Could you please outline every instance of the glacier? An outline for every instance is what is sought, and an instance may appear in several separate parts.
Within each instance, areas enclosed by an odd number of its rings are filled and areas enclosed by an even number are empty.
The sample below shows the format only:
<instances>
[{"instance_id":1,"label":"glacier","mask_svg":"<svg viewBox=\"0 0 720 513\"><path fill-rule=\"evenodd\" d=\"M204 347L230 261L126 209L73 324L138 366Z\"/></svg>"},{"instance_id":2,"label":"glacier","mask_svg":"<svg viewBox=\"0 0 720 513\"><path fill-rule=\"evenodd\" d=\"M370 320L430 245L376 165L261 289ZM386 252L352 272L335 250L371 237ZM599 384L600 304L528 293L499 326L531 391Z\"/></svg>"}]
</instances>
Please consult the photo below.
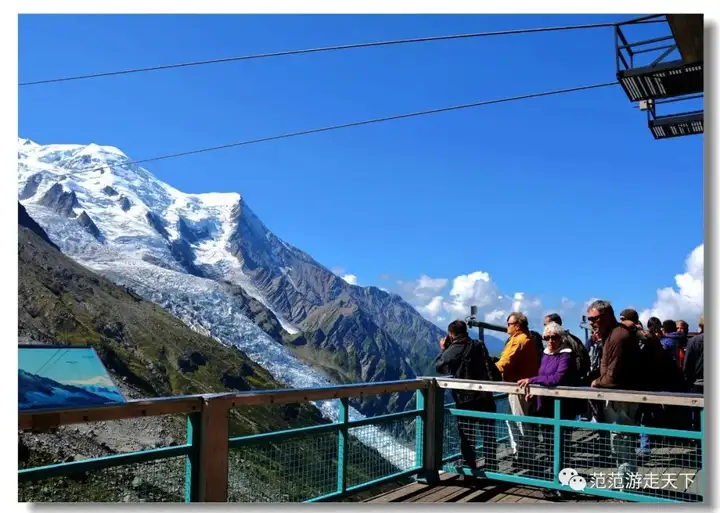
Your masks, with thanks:
<instances>
[{"instance_id":1,"label":"glacier","mask_svg":"<svg viewBox=\"0 0 720 513\"><path fill-rule=\"evenodd\" d=\"M324 375L299 361L288 349L273 339L243 314L237 300L216 279L226 280L241 287L276 315L282 327L292 334L299 330L274 311L245 275L238 260L226 248L234 227L233 218L242 198L236 193L185 194L157 179L145 169L135 164L116 147L94 145L40 145L26 139L18 139L18 196L30 215L67 256L116 283L130 288L144 298L161 306L192 328L226 345L235 346L264 368L277 380L293 388L325 387L333 385ZM411 468L415 462L414 444L407 446L376 427L367 427L355 436L400 469ZM314 402L325 418L337 422L339 403L335 400ZM194 262L181 262L172 251L173 243L192 244ZM350 421L366 418L352 407L349 412ZM101 236L78 219L90 219ZM195 268L202 268L202 277L192 273Z\"/></svg>"}]
</instances>

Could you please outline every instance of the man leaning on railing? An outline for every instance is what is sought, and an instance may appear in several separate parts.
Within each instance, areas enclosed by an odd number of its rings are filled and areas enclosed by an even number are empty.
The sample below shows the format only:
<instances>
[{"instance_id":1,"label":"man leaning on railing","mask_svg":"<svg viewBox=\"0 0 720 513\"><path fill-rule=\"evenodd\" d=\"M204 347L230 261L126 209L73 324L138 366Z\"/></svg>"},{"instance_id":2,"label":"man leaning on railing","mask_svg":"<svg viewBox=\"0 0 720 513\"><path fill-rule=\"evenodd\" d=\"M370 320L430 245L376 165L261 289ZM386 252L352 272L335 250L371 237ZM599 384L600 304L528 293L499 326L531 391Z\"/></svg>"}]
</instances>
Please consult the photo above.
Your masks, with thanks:
<instances>
[{"instance_id":1,"label":"man leaning on railing","mask_svg":"<svg viewBox=\"0 0 720 513\"><path fill-rule=\"evenodd\" d=\"M470 340L465 322L457 320L449 324L447 336L442 338L440 342L442 352L437 358L435 364L437 372L443 374L451 374L454 378L487 381L499 380L499 375L483 341ZM485 459L484 469L488 471L497 471L497 440L494 420L465 417L456 417L464 466L473 469L477 468L475 448L478 428L482 439L482 449ZM492 393L457 390L451 390L457 409L490 412L496 412L496 405Z\"/></svg>"},{"instance_id":2,"label":"man leaning on railing","mask_svg":"<svg viewBox=\"0 0 720 513\"><path fill-rule=\"evenodd\" d=\"M592 329L600 337L603 349L600 372L600 376L591 382L591 387L610 388L625 390L634 390L638 388L636 380L639 375L640 351L635 333L616 319L612 306L608 301L596 300L588 308L588 316ZM611 451L617 460L619 473L623 476L636 472L635 437L627 433L611 432L610 437ZM603 422L630 425L635 424L638 405L634 403L613 401L606 401L602 414Z\"/></svg>"}]
</instances>

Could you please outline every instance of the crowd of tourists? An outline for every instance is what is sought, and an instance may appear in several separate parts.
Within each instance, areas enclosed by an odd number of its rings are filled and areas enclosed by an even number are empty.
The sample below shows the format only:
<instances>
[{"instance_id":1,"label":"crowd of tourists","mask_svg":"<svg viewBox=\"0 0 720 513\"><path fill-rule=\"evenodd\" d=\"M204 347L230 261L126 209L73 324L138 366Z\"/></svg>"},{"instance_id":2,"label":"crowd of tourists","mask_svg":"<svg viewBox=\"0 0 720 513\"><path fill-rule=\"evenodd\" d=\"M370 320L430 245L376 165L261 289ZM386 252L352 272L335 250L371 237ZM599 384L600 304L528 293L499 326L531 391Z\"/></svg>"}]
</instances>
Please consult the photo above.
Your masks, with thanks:
<instances>
[{"instance_id":1,"label":"crowd of tourists","mask_svg":"<svg viewBox=\"0 0 720 513\"><path fill-rule=\"evenodd\" d=\"M470 339L466 322L458 320L448 325L448 335L441 340L441 352L436 361L436 371L462 379L513 382L526 389L527 394L508 394L510 413L515 416L553 417L554 400L547 396L531 394L529 385L585 387L635 391L704 393L703 369L704 319L700 316L698 331L690 338L689 325L683 320L649 318L645 328L634 309L623 309L618 319L609 301L597 300L588 307L587 314L591 333L584 342L564 328L559 314L546 315L542 334L530 330L527 316L517 311L507 317L507 333L509 337L499 358L492 358L483 342ZM561 418L574 420L678 429L700 429L700 411L688 407L579 399L560 400ZM495 420L457 417L463 463L470 468L477 468L476 433L480 432L485 471L498 471ZM532 468L539 439L547 439L549 429L538 423L507 421L508 435L515 465ZM623 472L634 471L637 458L650 455L652 437L616 432L600 431L612 449L609 453ZM459 409L496 412L495 400L491 392L453 390L453 397Z\"/></svg>"}]
</instances>

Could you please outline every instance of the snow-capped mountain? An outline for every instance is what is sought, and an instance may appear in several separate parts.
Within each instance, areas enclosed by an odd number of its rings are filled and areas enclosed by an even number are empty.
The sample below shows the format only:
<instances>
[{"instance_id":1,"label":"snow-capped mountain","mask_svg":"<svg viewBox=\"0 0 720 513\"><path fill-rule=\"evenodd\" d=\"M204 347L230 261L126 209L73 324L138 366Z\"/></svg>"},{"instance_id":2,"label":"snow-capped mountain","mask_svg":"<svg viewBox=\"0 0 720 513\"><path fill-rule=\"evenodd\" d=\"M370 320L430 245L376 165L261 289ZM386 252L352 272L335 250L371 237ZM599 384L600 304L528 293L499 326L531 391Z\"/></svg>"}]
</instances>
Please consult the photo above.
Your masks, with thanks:
<instances>
[{"instance_id":1,"label":"snow-capped mountain","mask_svg":"<svg viewBox=\"0 0 720 513\"><path fill-rule=\"evenodd\" d=\"M155 178L116 148L96 145L42 145L20 138L18 150L18 189L20 202L66 255L157 303L194 328L239 348L279 379L296 388L342 381L376 381L412 377L428 370L442 332L398 296L373 287L362 288L347 283L306 254L275 236L250 209L238 193L186 194ZM250 310L266 319L262 327L274 324L282 327L272 338L249 318ZM387 407L387 398L368 398L356 405L366 412Z\"/></svg>"}]
</instances>

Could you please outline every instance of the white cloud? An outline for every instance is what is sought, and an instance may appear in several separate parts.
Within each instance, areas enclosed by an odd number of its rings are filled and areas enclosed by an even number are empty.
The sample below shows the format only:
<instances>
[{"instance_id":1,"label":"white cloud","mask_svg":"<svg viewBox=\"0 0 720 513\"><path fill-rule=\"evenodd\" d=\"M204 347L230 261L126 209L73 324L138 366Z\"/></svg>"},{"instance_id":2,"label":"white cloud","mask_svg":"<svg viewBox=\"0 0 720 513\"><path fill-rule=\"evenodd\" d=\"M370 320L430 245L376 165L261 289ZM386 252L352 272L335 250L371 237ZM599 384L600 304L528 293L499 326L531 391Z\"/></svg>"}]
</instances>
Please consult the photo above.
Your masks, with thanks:
<instances>
[{"instance_id":1,"label":"white cloud","mask_svg":"<svg viewBox=\"0 0 720 513\"><path fill-rule=\"evenodd\" d=\"M643 310L640 315L642 322L646 323L650 316L655 316L662 320L670 319L675 320L684 319L692 326L697 325L697 320L704 310L704 243L694 249L686 259L685 265L686 269L684 273L675 276L676 288L668 287L657 290L657 299L651 308Z\"/></svg>"},{"instance_id":2,"label":"white cloud","mask_svg":"<svg viewBox=\"0 0 720 513\"><path fill-rule=\"evenodd\" d=\"M527 312L534 312L540 309L542 305L540 298L526 297L524 292L516 292L513 298L514 300L512 304L512 311L518 312L522 312L529 316L531 315Z\"/></svg>"},{"instance_id":3,"label":"white cloud","mask_svg":"<svg viewBox=\"0 0 720 513\"><path fill-rule=\"evenodd\" d=\"M541 329L546 314L557 313L562 317L564 326L574 332L579 332L581 319L590 303L598 298L592 297L586 301L577 301L564 297L554 301L544 301L539 297L520 291L508 295L503 293L487 271L475 271L452 279L434 278L424 275L413 281L397 281L393 291L400 295L426 318L444 329L446 321L454 319L465 319L470 313L470 305L478 306L478 318L490 323L502 325L509 314L514 311L520 311L527 315L532 329ZM652 314L663 319L684 319L693 325L703 310L703 278L704 264L702 244L687 257L686 272L675 277L677 288L668 287L657 291L657 299L652 308L642 311L641 318L645 323ZM450 291L446 289L451 282Z\"/></svg>"},{"instance_id":4,"label":"white cloud","mask_svg":"<svg viewBox=\"0 0 720 513\"><path fill-rule=\"evenodd\" d=\"M448 281L446 278L432 278L426 275L422 275L419 279L411 281L405 281L399 280L396 282L397 286L397 292L409 303L416 307L427 304L437 296L447 287Z\"/></svg>"},{"instance_id":5,"label":"white cloud","mask_svg":"<svg viewBox=\"0 0 720 513\"><path fill-rule=\"evenodd\" d=\"M503 310L493 310L485 314L484 321L488 323L497 324L501 322L506 319L509 314L510 313Z\"/></svg>"},{"instance_id":6,"label":"white cloud","mask_svg":"<svg viewBox=\"0 0 720 513\"><path fill-rule=\"evenodd\" d=\"M479 310L484 310L493 305L498 299L499 294L496 286L490 278L489 272L477 271L470 274L457 276L453 281L453 285L449 293L450 297L445 303L445 309L457 317L464 317L469 315L469 310L471 305L476 305Z\"/></svg>"},{"instance_id":7,"label":"white cloud","mask_svg":"<svg viewBox=\"0 0 720 513\"><path fill-rule=\"evenodd\" d=\"M444 278L437 278L435 279L423 274L417 281L417 288L420 290L432 291L444 289L448 283L448 280Z\"/></svg>"},{"instance_id":8,"label":"white cloud","mask_svg":"<svg viewBox=\"0 0 720 513\"><path fill-rule=\"evenodd\" d=\"M443 308L443 296L436 296L427 304L423 306L417 308L420 313L424 316L429 319L433 319L438 317Z\"/></svg>"},{"instance_id":9,"label":"white cloud","mask_svg":"<svg viewBox=\"0 0 720 513\"><path fill-rule=\"evenodd\" d=\"M358 283L357 276L352 274L346 274L341 278L344 280L348 283L352 285L357 285Z\"/></svg>"}]
</instances>

